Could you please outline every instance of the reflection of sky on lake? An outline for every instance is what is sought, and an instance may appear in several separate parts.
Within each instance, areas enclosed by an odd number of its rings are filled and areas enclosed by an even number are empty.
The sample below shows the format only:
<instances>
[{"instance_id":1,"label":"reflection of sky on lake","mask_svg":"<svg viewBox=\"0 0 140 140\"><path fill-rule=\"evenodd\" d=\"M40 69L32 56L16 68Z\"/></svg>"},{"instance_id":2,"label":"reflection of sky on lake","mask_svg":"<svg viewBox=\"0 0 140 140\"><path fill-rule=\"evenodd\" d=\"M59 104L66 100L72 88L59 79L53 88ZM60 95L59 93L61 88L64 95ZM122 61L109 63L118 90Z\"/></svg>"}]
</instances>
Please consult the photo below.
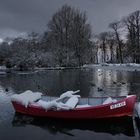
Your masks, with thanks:
<instances>
[{"instance_id":1,"label":"reflection of sky on lake","mask_svg":"<svg viewBox=\"0 0 140 140\"><path fill-rule=\"evenodd\" d=\"M19 73L9 74L4 76L0 76L0 84L3 88L4 89L8 89L8 91L12 91L16 93L20 93L26 90L39 91L46 93L53 96L58 96L62 93L68 90L81 90L80 94L83 96L104 96L108 94L113 96L118 95L126 95L133 92L138 95L140 88L140 72L134 72L136 71L131 72L123 71L108 70L100 69L91 69L93 70L87 69L80 70L76 69L78 70L53 70L31 73Z\"/></svg>"},{"instance_id":2,"label":"reflection of sky on lake","mask_svg":"<svg viewBox=\"0 0 140 140\"><path fill-rule=\"evenodd\" d=\"M93 73L93 81L92 81L95 85L90 88L90 95L97 96L103 96L110 95L114 96L121 95L125 95L129 94L130 88L129 89L131 79L129 79L129 72L122 72L110 70L106 70L98 69ZM99 87L99 91L98 89Z\"/></svg>"},{"instance_id":3,"label":"reflection of sky on lake","mask_svg":"<svg viewBox=\"0 0 140 140\"><path fill-rule=\"evenodd\" d=\"M116 139L123 140L138 140L139 138L135 136L131 120L124 124L124 121L120 122L111 123L105 122L107 121L97 123L97 121L93 122L93 125L90 121L91 127L88 125L82 125L82 127L74 123L68 123L61 122L58 126L58 124L54 122L50 124L47 120L46 123L41 123L41 120L30 119L30 117L19 117L15 114L14 110L10 101L10 96L14 93L20 93L26 90L39 91L46 93L53 96L59 96L63 92L70 90L76 90L80 89L81 96L100 96L113 95L111 96L120 95L125 95L131 92L135 92L135 94L139 94L140 88L140 72L127 72L110 70L92 69L93 70L86 69L83 70L61 70L57 71L55 70L49 71L45 71L33 73L17 73L4 75L0 75L0 140L6 140L15 139L28 140L35 139L33 140L50 139L58 139L56 140L65 139L80 139L78 140L85 139L103 139L103 140L107 139L118 140ZM104 90L102 91L98 91L98 88ZM74 126L70 125L73 124Z\"/></svg>"}]
</instances>

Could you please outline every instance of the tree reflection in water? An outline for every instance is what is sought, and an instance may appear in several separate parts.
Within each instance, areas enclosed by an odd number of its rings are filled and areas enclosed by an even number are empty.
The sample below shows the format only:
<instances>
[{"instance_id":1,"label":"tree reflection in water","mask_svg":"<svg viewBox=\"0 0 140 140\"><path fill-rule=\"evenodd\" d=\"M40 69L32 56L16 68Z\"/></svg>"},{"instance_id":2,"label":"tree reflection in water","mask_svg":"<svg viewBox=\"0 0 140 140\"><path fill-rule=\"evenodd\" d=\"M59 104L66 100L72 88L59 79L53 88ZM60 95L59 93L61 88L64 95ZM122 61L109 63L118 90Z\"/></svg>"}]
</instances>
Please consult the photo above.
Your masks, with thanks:
<instances>
[{"instance_id":1,"label":"tree reflection in water","mask_svg":"<svg viewBox=\"0 0 140 140\"><path fill-rule=\"evenodd\" d=\"M46 130L47 131L54 135L55 135L59 132L70 136L74 136L74 134L72 134L71 130L77 129L82 130L86 130L93 131L99 133L108 133L113 135L122 134L132 137L135 136L134 128L133 125L133 121L131 117L126 117L109 119L105 119L87 120L68 120L56 119L44 118L34 117L17 113L15 113L12 123L12 126L15 127L24 127L30 125L39 127Z\"/></svg>"}]
</instances>

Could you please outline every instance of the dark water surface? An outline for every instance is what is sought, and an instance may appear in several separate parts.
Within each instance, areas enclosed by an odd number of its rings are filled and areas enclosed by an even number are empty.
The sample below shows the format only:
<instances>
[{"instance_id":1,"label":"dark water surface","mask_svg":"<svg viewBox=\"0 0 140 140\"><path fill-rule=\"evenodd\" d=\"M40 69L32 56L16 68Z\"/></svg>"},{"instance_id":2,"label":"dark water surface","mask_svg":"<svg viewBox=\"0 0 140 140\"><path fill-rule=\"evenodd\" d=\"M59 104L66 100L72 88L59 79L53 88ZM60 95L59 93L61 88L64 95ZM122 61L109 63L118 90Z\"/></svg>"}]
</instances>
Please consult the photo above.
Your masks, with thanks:
<instances>
[{"instance_id":1,"label":"dark water surface","mask_svg":"<svg viewBox=\"0 0 140 140\"><path fill-rule=\"evenodd\" d=\"M110 119L106 120L80 121L75 121L55 120L45 119L28 116L15 113L10 100L10 96L15 93L20 93L26 91L24 90L40 91L48 95L54 96L58 96L62 93L68 90L80 90L81 96L104 96L109 95L114 96L119 95L136 94L139 98L140 94L140 72L135 71L131 72L123 71L107 70L95 69L89 70L91 69L78 70L53 70L27 73L23 73L19 72L5 75L0 75L0 140L12 140L10 139L19 140L31 140L58 139L56 140L65 139L79 139L110 140L136 140L140 139L140 121L137 121L135 126L132 118Z\"/></svg>"}]
</instances>

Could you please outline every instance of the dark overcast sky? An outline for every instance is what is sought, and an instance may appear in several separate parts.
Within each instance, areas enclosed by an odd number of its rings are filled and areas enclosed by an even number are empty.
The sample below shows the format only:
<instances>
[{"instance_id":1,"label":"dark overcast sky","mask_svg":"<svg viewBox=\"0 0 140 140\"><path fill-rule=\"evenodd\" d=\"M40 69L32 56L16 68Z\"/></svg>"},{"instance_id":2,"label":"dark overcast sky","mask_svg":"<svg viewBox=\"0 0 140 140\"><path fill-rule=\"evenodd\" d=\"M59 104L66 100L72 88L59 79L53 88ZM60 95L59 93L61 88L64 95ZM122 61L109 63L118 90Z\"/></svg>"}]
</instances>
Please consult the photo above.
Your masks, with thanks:
<instances>
[{"instance_id":1,"label":"dark overcast sky","mask_svg":"<svg viewBox=\"0 0 140 140\"><path fill-rule=\"evenodd\" d=\"M140 0L0 0L0 38L4 38L8 36L15 36L34 31L37 32L41 32L45 30L46 30L46 26L51 17L56 11L60 7L65 4L71 5L80 9L87 12L88 19L93 28L93 32L98 33L107 30L108 24L123 17L136 10L140 10Z\"/></svg>"}]
</instances>

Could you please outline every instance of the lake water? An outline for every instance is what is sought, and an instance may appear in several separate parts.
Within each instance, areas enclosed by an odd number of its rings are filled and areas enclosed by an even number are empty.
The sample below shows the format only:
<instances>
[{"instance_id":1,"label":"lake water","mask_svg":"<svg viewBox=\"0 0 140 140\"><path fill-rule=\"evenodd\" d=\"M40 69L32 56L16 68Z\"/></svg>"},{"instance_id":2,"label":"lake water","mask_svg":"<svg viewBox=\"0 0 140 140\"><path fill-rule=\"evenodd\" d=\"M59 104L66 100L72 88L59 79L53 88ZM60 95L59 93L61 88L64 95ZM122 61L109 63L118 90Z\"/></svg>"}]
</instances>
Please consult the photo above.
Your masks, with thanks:
<instances>
[{"instance_id":1,"label":"lake water","mask_svg":"<svg viewBox=\"0 0 140 140\"><path fill-rule=\"evenodd\" d=\"M136 140L140 139L140 121L134 125L132 118L127 118L108 120L97 120L81 122L75 122L60 120L54 120L37 118L29 116L19 114L15 113L10 100L10 96L15 93L19 93L23 92L27 90L38 91L42 92L45 94L53 96L58 96L64 92L70 90L80 90L80 95L85 97L90 96L105 96L109 95L114 96L119 95L136 94L139 98L140 94L140 72L136 71L130 71L132 72L124 71L109 70L93 69L86 69L80 70L78 69L74 70L50 70L46 71L26 72L17 72L9 74L4 75L0 75L0 140L8 140L12 139L17 140L28 140L35 139L33 140L54 139L58 140L63 139L80 139L109 140Z\"/></svg>"}]
</instances>

